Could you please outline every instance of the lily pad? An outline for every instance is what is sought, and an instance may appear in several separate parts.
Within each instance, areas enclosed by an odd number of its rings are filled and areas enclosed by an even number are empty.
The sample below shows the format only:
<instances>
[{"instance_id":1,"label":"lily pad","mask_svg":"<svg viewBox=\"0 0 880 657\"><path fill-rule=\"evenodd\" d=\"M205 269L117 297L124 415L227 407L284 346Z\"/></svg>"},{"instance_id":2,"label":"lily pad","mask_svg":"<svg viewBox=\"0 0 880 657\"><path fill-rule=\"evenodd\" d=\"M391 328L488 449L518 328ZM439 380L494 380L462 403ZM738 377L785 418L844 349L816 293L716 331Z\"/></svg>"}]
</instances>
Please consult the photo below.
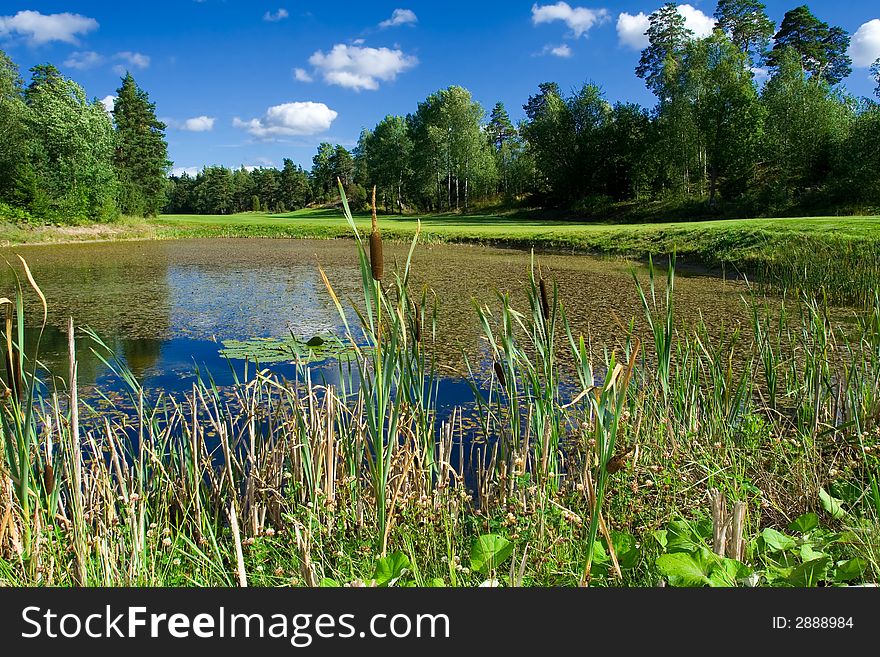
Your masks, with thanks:
<instances>
[{"instance_id":1,"label":"lily pad","mask_svg":"<svg viewBox=\"0 0 880 657\"><path fill-rule=\"evenodd\" d=\"M223 342L223 347L220 351L220 355L228 358L255 361L263 364L283 362L292 362L313 363L335 358L340 359L353 357L354 351L352 345L331 334L320 334L307 339L302 339L292 336L281 338L255 338L247 340L228 340Z\"/></svg>"}]
</instances>

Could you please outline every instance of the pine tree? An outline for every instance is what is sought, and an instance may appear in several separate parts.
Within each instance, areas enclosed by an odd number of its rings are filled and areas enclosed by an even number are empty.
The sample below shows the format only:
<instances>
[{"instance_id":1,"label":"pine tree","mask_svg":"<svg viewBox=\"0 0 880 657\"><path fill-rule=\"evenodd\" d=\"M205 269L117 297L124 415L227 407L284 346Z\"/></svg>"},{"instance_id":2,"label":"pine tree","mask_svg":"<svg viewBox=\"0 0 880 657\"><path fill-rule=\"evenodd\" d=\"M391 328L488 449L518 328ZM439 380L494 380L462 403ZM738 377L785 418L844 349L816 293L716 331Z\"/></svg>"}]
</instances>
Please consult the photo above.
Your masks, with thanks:
<instances>
[{"instance_id":1,"label":"pine tree","mask_svg":"<svg viewBox=\"0 0 880 657\"><path fill-rule=\"evenodd\" d=\"M679 12L676 3L667 3L650 15L649 27L646 33L651 44L642 52L639 64L636 69L637 76L645 80L647 86L662 102L668 98L669 89L670 68L674 69L679 64L687 43L694 37L694 33L686 27L684 16Z\"/></svg>"},{"instance_id":2,"label":"pine tree","mask_svg":"<svg viewBox=\"0 0 880 657\"><path fill-rule=\"evenodd\" d=\"M791 49L799 56L803 71L818 80L822 80L832 85L837 84L851 73L851 60L847 53L850 41L848 33L840 27L832 27L816 18L805 4L787 12L774 39L775 44L767 59L769 65L778 68L783 54L786 50Z\"/></svg>"},{"instance_id":3,"label":"pine tree","mask_svg":"<svg viewBox=\"0 0 880 657\"><path fill-rule=\"evenodd\" d=\"M718 27L728 35L730 39L742 52L753 56L753 63L761 60L776 26L766 13L766 6L757 0L720 0L714 15Z\"/></svg>"},{"instance_id":4,"label":"pine tree","mask_svg":"<svg viewBox=\"0 0 880 657\"><path fill-rule=\"evenodd\" d=\"M113 114L116 126L117 144L114 162L120 182L119 209L124 214L139 216L152 216L158 214L165 204L166 180L167 171L170 164L167 157L167 145L164 134L165 124L158 120L155 113L155 104L150 101L147 93L138 86L130 73L126 73L118 90Z\"/></svg>"}]
</instances>

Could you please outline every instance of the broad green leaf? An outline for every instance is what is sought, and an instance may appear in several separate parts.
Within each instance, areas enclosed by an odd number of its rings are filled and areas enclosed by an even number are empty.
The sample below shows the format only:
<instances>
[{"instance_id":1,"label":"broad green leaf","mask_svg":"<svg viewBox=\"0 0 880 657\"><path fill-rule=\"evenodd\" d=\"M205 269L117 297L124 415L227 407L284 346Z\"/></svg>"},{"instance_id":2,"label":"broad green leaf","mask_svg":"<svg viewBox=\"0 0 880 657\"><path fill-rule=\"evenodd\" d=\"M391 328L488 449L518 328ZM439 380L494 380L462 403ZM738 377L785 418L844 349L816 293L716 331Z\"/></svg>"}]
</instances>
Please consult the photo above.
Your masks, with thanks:
<instances>
[{"instance_id":1,"label":"broad green leaf","mask_svg":"<svg viewBox=\"0 0 880 657\"><path fill-rule=\"evenodd\" d=\"M787 550L795 548L797 544L794 539L772 528L765 528L762 532L761 536L767 549L774 552Z\"/></svg>"},{"instance_id":2,"label":"broad green leaf","mask_svg":"<svg viewBox=\"0 0 880 657\"><path fill-rule=\"evenodd\" d=\"M839 562L833 572L833 579L838 582L847 582L861 577L867 565L866 561L861 558L857 557L846 561Z\"/></svg>"},{"instance_id":3,"label":"broad green leaf","mask_svg":"<svg viewBox=\"0 0 880 657\"><path fill-rule=\"evenodd\" d=\"M662 555L656 559L656 564L661 573L666 577L670 585L682 587L699 587L711 584L706 567L692 554L677 552Z\"/></svg>"},{"instance_id":4,"label":"broad green leaf","mask_svg":"<svg viewBox=\"0 0 880 657\"><path fill-rule=\"evenodd\" d=\"M819 494L820 502L823 508L832 518L837 519L843 518L846 514L843 510L840 500L831 496L824 488L820 488Z\"/></svg>"},{"instance_id":5,"label":"broad green leaf","mask_svg":"<svg viewBox=\"0 0 880 657\"><path fill-rule=\"evenodd\" d=\"M623 569L632 569L638 564L641 555L635 539L631 534L623 532L613 531L611 533L612 542L619 565Z\"/></svg>"},{"instance_id":6,"label":"broad green leaf","mask_svg":"<svg viewBox=\"0 0 880 657\"><path fill-rule=\"evenodd\" d=\"M508 539L496 534L486 534L478 537L472 545L470 555L471 569L477 572L484 573L497 568L512 555L513 545Z\"/></svg>"},{"instance_id":7,"label":"broad green leaf","mask_svg":"<svg viewBox=\"0 0 880 657\"><path fill-rule=\"evenodd\" d=\"M800 555L802 562L806 562L821 558L827 556L825 553L814 550L813 546L809 543L806 543L801 546L800 551Z\"/></svg>"},{"instance_id":8,"label":"broad green leaf","mask_svg":"<svg viewBox=\"0 0 880 657\"><path fill-rule=\"evenodd\" d=\"M703 547L703 543L688 521L678 520L668 523L666 536L667 542L667 551L671 553L678 552L683 552L690 553Z\"/></svg>"},{"instance_id":9,"label":"broad green leaf","mask_svg":"<svg viewBox=\"0 0 880 657\"><path fill-rule=\"evenodd\" d=\"M319 588L333 588L340 587L339 582L334 579L330 578L323 578L319 583Z\"/></svg>"},{"instance_id":10,"label":"broad green leaf","mask_svg":"<svg viewBox=\"0 0 880 657\"><path fill-rule=\"evenodd\" d=\"M391 584L401 576L410 564L408 557L402 551L397 551L389 555L382 558L377 561L373 578L376 582L376 585L381 587Z\"/></svg>"},{"instance_id":11,"label":"broad green leaf","mask_svg":"<svg viewBox=\"0 0 880 657\"><path fill-rule=\"evenodd\" d=\"M811 532L819 526L819 519L817 514L813 512L809 512L800 516L788 525L788 530L804 534Z\"/></svg>"},{"instance_id":12,"label":"broad green leaf","mask_svg":"<svg viewBox=\"0 0 880 657\"><path fill-rule=\"evenodd\" d=\"M447 583L441 578L432 578L427 584L428 587L439 588L445 588Z\"/></svg>"},{"instance_id":13,"label":"broad green leaf","mask_svg":"<svg viewBox=\"0 0 880 657\"><path fill-rule=\"evenodd\" d=\"M322 334L305 340L290 336L282 338L255 338L243 341L235 340L223 340L223 347L220 351L220 355L232 359L246 359L266 364L270 363L299 361L306 363L323 361L333 358L340 359L352 357L355 353L352 345L331 334Z\"/></svg>"},{"instance_id":14,"label":"broad green leaf","mask_svg":"<svg viewBox=\"0 0 880 657\"><path fill-rule=\"evenodd\" d=\"M786 581L790 586L799 587L815 587L819 581L823 580L826 576L830 560L828 557L824 557L808 561L794 568Z\"/></svg>"},{"instance_id":15,"label":"broad green leaf","mask_svg":"<svg viewBox=\"0 0 880 657\"><path fill-rule=\"evenodd\" d=\"M651 535L652 537L664 551L665 549L666 551L668 542L667 535L667 530L654 530Z\"/></svg>"}]
</instances>

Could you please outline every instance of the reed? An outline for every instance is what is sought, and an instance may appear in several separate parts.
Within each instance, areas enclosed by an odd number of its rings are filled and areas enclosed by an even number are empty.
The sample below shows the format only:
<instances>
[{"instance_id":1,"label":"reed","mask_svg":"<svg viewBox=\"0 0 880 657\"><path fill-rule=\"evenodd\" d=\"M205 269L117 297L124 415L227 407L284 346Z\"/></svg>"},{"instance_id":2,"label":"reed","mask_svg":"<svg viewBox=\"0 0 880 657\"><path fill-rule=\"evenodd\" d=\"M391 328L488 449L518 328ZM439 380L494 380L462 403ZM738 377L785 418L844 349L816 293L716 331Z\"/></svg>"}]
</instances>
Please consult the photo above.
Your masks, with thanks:
<instances>
[{"instance_id":1,"label":"reed","mask_svg":"<svg viewBox=\"0 0 880 657\"><path fill-rule=\"evenodd\" d=\"M558 288L533 256L526 287L527 309L516 309L509 294L499 293L495 304L475 307L487 344L484 361L466 361L474 406L440 413L435 356L437 302L428 289L414 290L409 275L416 239L402 268L377 273L373 241L358 234L343 194L344 211L354 233L364 301L342 303L326 273L320 272L357 358L339 365L339 384L330 386L301 362L291 380L282 380L255 362L230 386L221 389L203 372L186 395L172 396L146 391L97 333L68 324L69 377L40 382L39 353L24 351L24 285L6 299L6 392L0 403L3 457L0 461L0 582L24 585L312 585L371 581L379 555L406 554L413 585L477 585L487 577L470 571L467 556L479 535L501 534L515 545L517 558L488 576L512 585L647 585L657 580L649 546L670 519L705 509L708 486L746 504L746 536L766 525L784 529L800 512L822 509L817 499L823 487L842 497L846 518L822 518L857 537L839 548L864 560L866 581L880 576L876 546L880 516L880 294L864 306L847 310L853 321L840 325L826 297L778 304L747 297L751 321L745 327L674 326L674 269L670 262L664 294L655 288L652 264L647 288L635 282L644 315L621 328L618 342L597 355L589 339L573 333ZM75 342L90 347L127 386L127 403L98 408L79 398ZM39 299L43 327L48 316L45 298L22 260L23 277ZM637 329L643 321L652 337L643 354ZM627 536L644 547L634 566Z\"/></svg>"}]
</instances>

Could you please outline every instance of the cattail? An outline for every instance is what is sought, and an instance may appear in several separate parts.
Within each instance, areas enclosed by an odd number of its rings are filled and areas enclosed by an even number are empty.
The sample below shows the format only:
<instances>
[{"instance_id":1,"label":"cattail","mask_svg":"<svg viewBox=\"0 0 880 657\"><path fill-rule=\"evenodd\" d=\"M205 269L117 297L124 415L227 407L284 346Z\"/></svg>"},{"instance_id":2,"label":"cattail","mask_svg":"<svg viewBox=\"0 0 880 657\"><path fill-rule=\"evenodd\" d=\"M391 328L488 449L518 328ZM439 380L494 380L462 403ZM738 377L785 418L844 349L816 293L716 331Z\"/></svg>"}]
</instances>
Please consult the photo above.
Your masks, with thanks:
<instances>
[{"instance_id":1,"label":"cattail","mask_svg":"<svg viewBox=\"0 0 880 657\"><path fill-rule=\"evenodd\" d=\"M370 236L370 257L372 276L375 281L381 281L383 274L384 264L382 242L378 227L376 208L376 187L374 184L372 192L372 228Z\"/></svg>"},{"instance_id":2,"label":"cattail","mask_svg":"<svg viewBox=\"0 0 880 657\"><path fill-rule=\"evenodd\" d=\"M539 284L542 313L545 321L550 321L550 307L545 279L541 278Z\"/></svg>"},{"instance_id":3,"label":"cattail","mask_svg":"<svg viewBox=\"0 0 880 657\"><path fill-rule=\"evenodd\" d=\"M54 490L55 480L53 466L47 463L42 473L44 488L47 495L51 495Z\"/></svg>"},{"instance_id":4,"label":"cattail","mask_svg":"<svg viewBox=\"0 0 880 657\"><path fill-rule=\"evenodd\" d=\"M502 387L507 391L507 387L506 378L503 369L501 365L498 361L495 361L493 366L496 375Z\"/></svg>"},{"instance_id":5,"label":"cattail","mask_svg":"<svg viewBox=\"0 0 880 657\"><path fill-rule=\"evenodd\" d=\"M7 349L5 356L8 380L8 382L13 398L20 399L21 395L21 370L20 355L17 347L13 345L11 340L13 320L11 306L7 306L6 311L6 317Z\"/></svg>"},{"instance_id":6,"label":"cattail","mask_svg":"<svg viewBox=\"0 0 880 657\"><path fill-rule=\"evenodd\" d=\"M420 310L418 305L414 302L412 302L413 310L414 326L413 334L414 332L414 339L416 343L421 343L421 325Z\"/></svg>"}]
</instances>

